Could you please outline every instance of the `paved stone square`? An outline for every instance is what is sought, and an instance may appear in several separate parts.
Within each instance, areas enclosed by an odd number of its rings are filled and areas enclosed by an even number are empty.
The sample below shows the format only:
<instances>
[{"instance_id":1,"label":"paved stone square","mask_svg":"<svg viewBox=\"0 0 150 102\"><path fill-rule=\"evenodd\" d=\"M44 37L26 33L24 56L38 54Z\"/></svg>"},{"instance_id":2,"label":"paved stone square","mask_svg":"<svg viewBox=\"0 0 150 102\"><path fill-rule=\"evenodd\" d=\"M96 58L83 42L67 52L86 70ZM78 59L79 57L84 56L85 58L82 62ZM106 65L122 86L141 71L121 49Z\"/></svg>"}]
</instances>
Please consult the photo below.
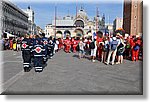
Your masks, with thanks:
<instances>
[{"instance_id":1,"label":"paved stone square","mask_svg":"<svg viewBox=\"0 0 150 102\"><path fill-rule=\"evenodd\" d=\"M2 51L3 57L3 62L0 63L3 68L3 80L1 84L3 88L2 90L2 94L68 94L66 95L75 94L107 94L143 94L142 69L142 61L133 62L128 60L124 60L124 63L120 65L106 65L98 61L94 63L90 61L90 60L86 58L82 59L78 59L78 53L66 53L62 51L60 51L54 55L53 59L49 59L47 63L47 65L44 69L42 73L36 73L33 68L30 72L23 72L23 68L22 61L21 52L7 51Z\"/></svg>"}]
</instances>

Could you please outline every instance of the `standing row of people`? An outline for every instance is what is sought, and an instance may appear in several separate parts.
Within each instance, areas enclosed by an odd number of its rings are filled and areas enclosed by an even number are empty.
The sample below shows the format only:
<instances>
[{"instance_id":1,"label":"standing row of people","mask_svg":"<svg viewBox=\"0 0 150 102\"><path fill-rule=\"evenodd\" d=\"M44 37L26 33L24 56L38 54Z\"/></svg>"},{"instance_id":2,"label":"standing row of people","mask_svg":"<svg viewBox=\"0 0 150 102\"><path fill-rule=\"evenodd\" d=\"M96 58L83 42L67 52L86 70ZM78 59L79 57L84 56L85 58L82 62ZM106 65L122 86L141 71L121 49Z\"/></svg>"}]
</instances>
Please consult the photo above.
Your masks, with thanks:
<instances>
[{"instance_id":1,"label":"standing row of people","mask_svg":"<svg viewBox=\"0 0 150 102\"><path fill-rule=\"evenodd\" d=\"M72 51L73 52L79 51L79 58L81 58L85 56L85 54L88 55L92 56L91 57L92 62L95 62L95 59L97 59L102 62L106 64L106 65L110 64L112 65L116 64L120 64L124 62L123 61L124 58L129 59L133 61L135 61L139 60L139 58L140 54L142 59L142 50L143 46L142 42L143 42L141 37L137 36L132 36L124 37L119 33L115 34L112 37L106 36L97 37L97 36L93 38L92 37L88 38L82 38L78 39L70 38L72 39L67 38L63 41L62 41L64 45L64 51L67 53Z\"/></svg>"},{"instance_id":2,"label":"standing row of people","mask_svg":"<svg viewBox=\"0 0 150 102\"><path fill-rule=\"evenodd\" d=\"M9 39L7 38L3 38L2 41L2 50L9 50L20 51L21 49L20 45L21 43L21 37L17 37L19 38L9 38Z\"/></svg>"}]
</instances>

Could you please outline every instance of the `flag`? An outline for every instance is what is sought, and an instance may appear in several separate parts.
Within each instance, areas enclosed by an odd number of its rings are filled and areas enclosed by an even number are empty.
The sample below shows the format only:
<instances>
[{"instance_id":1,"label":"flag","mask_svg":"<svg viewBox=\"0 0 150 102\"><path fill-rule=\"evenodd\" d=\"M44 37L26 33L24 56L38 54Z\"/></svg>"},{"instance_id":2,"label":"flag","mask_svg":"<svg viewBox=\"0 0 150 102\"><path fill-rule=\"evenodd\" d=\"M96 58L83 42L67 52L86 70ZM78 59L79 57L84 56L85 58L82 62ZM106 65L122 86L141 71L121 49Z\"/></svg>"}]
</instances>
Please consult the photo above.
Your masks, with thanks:
<instances>
[{"instance_id":1,"label":"flag","mask_svg":"<svg viewBox=\"0 0 150 102\"><path fill-rule=\"evenodd\" d=\"M93 37L97 36L96 35L95 31L93 34Z\"/></svg>"}]
</instances>

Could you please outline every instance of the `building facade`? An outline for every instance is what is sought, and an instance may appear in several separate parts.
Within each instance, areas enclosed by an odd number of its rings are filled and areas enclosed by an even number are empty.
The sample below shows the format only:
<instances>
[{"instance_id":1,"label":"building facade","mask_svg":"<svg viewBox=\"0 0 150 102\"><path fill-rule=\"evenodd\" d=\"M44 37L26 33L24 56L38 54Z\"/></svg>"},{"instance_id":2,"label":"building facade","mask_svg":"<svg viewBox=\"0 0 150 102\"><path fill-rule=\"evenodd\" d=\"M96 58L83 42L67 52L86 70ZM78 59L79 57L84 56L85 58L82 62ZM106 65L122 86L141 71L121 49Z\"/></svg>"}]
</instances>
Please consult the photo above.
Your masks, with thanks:
<instances>
[{"instance_id":1,"label":"building facade","mask_svg":"<svg viewBox=\"0 0 150 102\"><path fill-rule=\"evenodd\" d=\"M40 35L45 32L43 30L40 26L36 26L36 34L38 35Z\"/></svg>"},{"instance_id":2,"label":"building facade","mask_svg":"<svg viewBox=\"0 0 150 102\"><path fill-rule=\"evenodd\" d=\"M23 9L23 11L27 14L29 18L28 19L28 33L31 34L36 34L36 24L34 22L34 12L31 8L30 5L27 9Z\"/></svg>"},{"instance_id":3,"label":"building facade","mask_svg":"<svg viewBox=\"0 0 150 102\"><path fill-rule=\"evenodd\" d=\"M1 40L2 36L2 13L0 13L0 36L1 34L0 38ZM0 1L0 12L2 12L2 1Z\"/></svg>"},{"instance_id":4,"label":"building facade","mask_svg":"<svg viewBox=\"0 0 150 102\"><path fill-rule=\"evenodd\" d=\"M114 31L114 30L113 26L114 28L113 24L107 23L109 24L105 24L105 26L108 32L108 34L112 35Z\"/></svg>"},{"instance_id":5,"label":"building facade","mask_svg":"<svg viewBox=\"0 0 150 102\"><path fill-rule=\"evenodd\" d=\"M66 38L66 36L76 37L77 36L91 36L92 31L96 32L97 31L101 29L105 28L105 18L104 14L101 18L98 14L96 17L95 16L93 20L89 20L87 14L83 8L82 8L77 12L76 16L72 16L68 15L67 16L62 18L57 18L56 16L56 20L52 20L52 24L50 24L46 25L45 30L44 30L46 34L47 37L52 36L56 36L56 37L58 36L64 38Z\"/></svg>"},{"instance_id":6,"label":"building facade","mask_svg":"<svg viewBox=\"0 0 150 102\"><path fill-rule=\"evenodd\" d=\"M52 24L47 24L45 27L44 32L46 35L46 37L53 36L55 36L53 32L54 32L54 30L52 26Z\"/></svg>"},{"instance_id":7,"label":"building facade","mask_svg":"<svg viewBox=\"0 0 150 102\"><path fill-rule=\"evenodd\" d=\"M2 33L5 33L6 32L16 36L22 36L27 33L28 29L28 15L26 14L20 9L15 5L12 3L8 1L3 0L1 3L2 7L2 11L1 20Z\"/></svg>"},{"instance_id":8,"label":"building facade","mask_svg":"<svg viewBox=\"0 0 150 102\"><path fill-rule=\"evenodd\" d=\"M113 29L114 31L118 29L118 28L122 28L123 26L123 19L122 18L118 18L118 17L114 20L113 25Z\"/></svg>"},{"instance_id":9,"label":"building facade","mask_svg":"<svg viewBox=\"0 0 150 102\"><path fill-rule=\"evenodd\" d=\"M131 35L140 35L140 37L143 33L143 1L141 0L125 0L124 3L124 9L123 13L124 11L123 20L123 27L126 32L127 33Z\"/></svg>"}]
</instances>

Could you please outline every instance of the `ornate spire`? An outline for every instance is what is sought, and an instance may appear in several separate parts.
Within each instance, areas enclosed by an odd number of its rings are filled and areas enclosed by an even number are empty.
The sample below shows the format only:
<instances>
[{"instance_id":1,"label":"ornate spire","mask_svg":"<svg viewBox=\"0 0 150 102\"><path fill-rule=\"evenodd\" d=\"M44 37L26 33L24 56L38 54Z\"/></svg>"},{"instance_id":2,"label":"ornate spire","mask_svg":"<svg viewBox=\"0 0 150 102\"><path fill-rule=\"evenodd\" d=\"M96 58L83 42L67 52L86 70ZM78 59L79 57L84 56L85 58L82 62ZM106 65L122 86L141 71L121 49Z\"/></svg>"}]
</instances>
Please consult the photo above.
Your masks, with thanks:
<instances>
[{"instance_id":1,"label":"ornate spire","mask_svg":"<svg viewBox=\"0 0 150 102\"><path fill-rule=\"evenodd\" d=\"M105 20L105 14L103 12L103 16L102 19Z\"/></svg>"},{"instance_id":2,"label":"ornate spire","mask_svg":"<svg viewBox=\"0 0 150 102\"><path fill-rule=\"evenodd\" d=\"M31 9L30 5L29 7L28 5L28 9Z\"/></svg>"}]
</instances>

